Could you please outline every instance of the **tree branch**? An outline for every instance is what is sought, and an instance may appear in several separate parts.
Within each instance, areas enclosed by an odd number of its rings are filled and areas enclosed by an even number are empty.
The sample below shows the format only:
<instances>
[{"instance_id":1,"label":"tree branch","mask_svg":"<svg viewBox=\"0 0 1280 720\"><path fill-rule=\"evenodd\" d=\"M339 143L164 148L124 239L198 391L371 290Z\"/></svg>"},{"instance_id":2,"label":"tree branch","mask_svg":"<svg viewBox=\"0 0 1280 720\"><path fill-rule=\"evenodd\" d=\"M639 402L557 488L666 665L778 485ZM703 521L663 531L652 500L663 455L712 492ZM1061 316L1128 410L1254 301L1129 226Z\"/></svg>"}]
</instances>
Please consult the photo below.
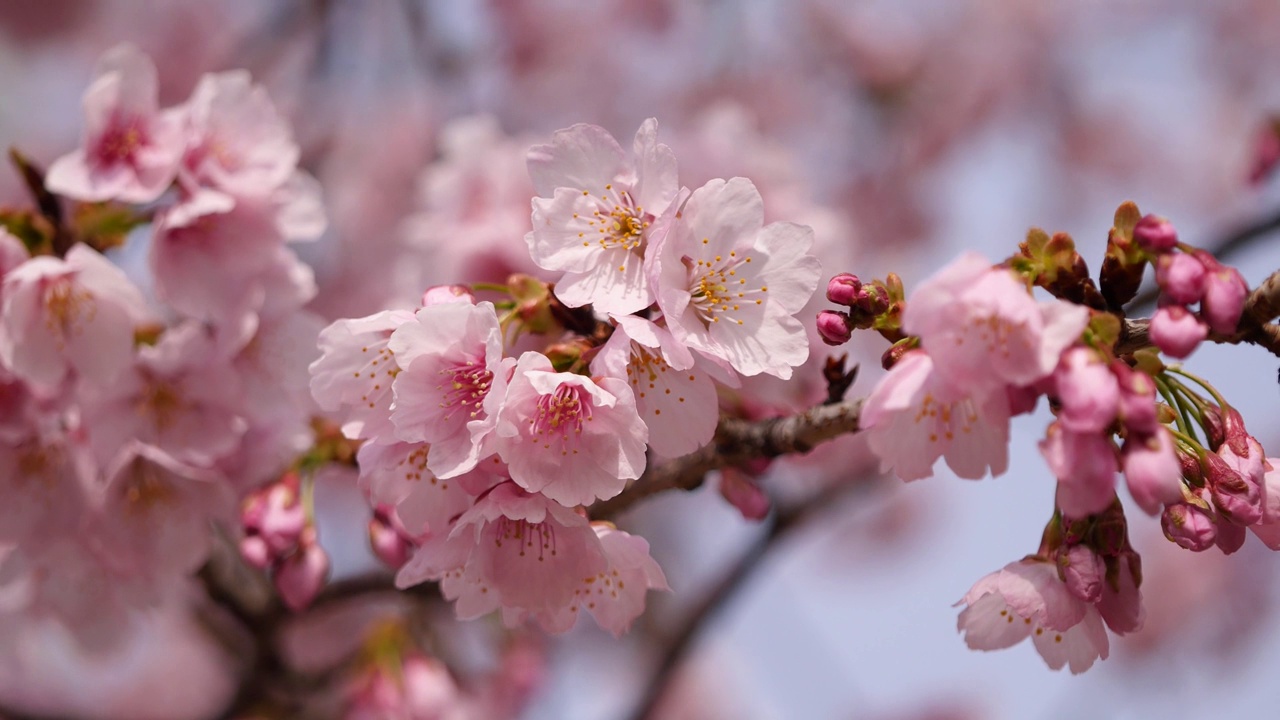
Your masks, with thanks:
<instances>
[{"instance_id":1,"label":"tree branch","mask_svg":"<svg viewBox=\"0 0 1280 720\"><path fill-rule=\"evenodd\" d=\"M593 506L589 511L593 519L611 519L644 498L672 489L691 490L701 486L707 473L723 467L740 465L754 459L775 457L786 454L804 454L820 444L840 436L857 432L863 400L859 399L817 406L799 414L756 421L749 421L737 418L722 418L712 442L691 454L656 467L651 467L621 495Z\"/></svg>"},{"instance_id":2,"label":"tree branch","mask_svg":"<svg viewBox=\"0 0 1280 720\"><path fill-rule=\"evenodd\" d=\"M1207 339L1213 342L1229 344L1247 343L1257 345L1280 357L1280 326L1270 322L1280 315L1280 271L1276 271L1252 291L1245 301L1244 309L1236 333L1229 334L1210 333ZM1153 345L1149 336L1150 319L1125 319L1121 334L1115 350L1117 355L1126 355Z\"/></svg>"}]
</instances>

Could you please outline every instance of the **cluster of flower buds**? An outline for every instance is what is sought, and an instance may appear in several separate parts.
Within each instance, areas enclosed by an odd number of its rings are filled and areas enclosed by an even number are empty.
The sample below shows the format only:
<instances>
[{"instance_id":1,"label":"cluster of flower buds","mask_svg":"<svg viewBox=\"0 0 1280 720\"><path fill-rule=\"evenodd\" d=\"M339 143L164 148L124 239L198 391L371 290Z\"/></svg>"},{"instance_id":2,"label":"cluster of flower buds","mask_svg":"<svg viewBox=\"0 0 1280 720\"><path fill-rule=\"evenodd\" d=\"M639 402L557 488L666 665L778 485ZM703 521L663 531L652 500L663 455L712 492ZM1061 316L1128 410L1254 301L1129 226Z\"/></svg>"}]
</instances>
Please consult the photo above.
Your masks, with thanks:
<instances>
[{"instance_id":1,"label":"cluster of flower buds","mask_svg":"<svg viewBox=\"0 0 1280 720\"><path fill-rule=\"evenodd\" d=\"M1256 439L1245 432L1241 418L1208 384L1175 366L1166 366L1153 349L1121 350L1122 306L1135 294L1147 264L1153 264L1162 293L1160 309L1150 326L1156 349L1181 359L1209 333L1234 334L1249 290L1237 271L1178 241L1171 224L1125 203L1117 212L1097 287L1069 236L1032 230L1016 254L998 267L973 254L963 256L922 283L908 302L901 302L900 284L891 298L901 315L901 336L885 355L888 373L870 393L860 417L870 448L905 481L928 477L940 457L963 479L1002 474L1007 466L1010 418L1031 411L1043 394L1055 415L1039 448L1057 480L1055 520L1039 553L981 580L965 598L960 626L972 648L1007 647L1030 634L1049 665L1081 671L1108 653L1104 623L1121 634L1141 625L1139 558L1128 545L1123 511L1115 493L1122 473L1130 496L1145 513L1159 515L1169 539L1197 551L1216 544L1227 553L1240 548L1249 527L1270 547L1280 547L1280 497L1266 486L1280 480ZM864 288L852 275L833 278L827 295L852 310L819 316L819 331L833 344L847 340L851 327L881 327L859 314ZM1188 344L1175 328L1186 321L1197 328ZM1030 292L1037 286L1055 297L1038 302ZM1189 379L1211 395L1207 399L1183 381ZM1198 316L1186 307L1199 302Z\"/></svg>"},{"instance_id":2,"label":"cluster of flower buds","mask_svg":"<svg viewBox=\"0 0 1280 720\"><path fill-rule=\"evenodd\" d=\"M864 285L857 276L849 273L842 273L830 279L827 289L827 298L830 302L846 307L843 311L821 310L817 319L817 327L820 335L826 344L834 346L848 342L854 329L877 329L888 339L895 341L902 337L898 331L903 302L901 281L896 274L890 273L884 281L876 280Z\"/></svg>"},{"instance_id":3,"label":"cluster of flower buds","mask_svg":"<svg viewBox=\"0 0 1280 720\"><path fill-rule=\"evenodd\" d=\"M242 558L252 567L270 571L272 579L286 606L295 611L306 608L322 589L329 570L328 555L318 542L314 520L305 502L302 482L297 473L290 471L277 482L252 491L242 502L241 522L244 533L239 545Z\"/></svg>"},{"instance_id":4,"label":"cluster of flower buds","mask_svg":"<svg viewBox=\"0 0 1280 720\"><path fill-rule=\"evenodd\" d=\"M391 311L334 323L319 336L323 356L312 365L312 391L319 405L340 417L346 436L364 441L358 455L362 488L384 517L373 536L390 565L415 546L396 578L401 587L435 579L465 619L500 609L508 624L532 618L551 631L565 631L585 609L605 628L620 634L643 609L646 591L667 586L643 539L589 518L593 504L615 497L646 470L648 453L677 458L711 441L719 418L716 383L737 385L739 376L769 374L786 379L808 356L808 339L795 314L805 305L819 281L810 229L787 223L763 224L763 203L753 184L742 178L714 180L694 191L679 187L672 151L656 141L656 123L650 119L637 132L631 159L607 132L590 124L571 127L529 152L529 170L536 192L527 243L535 264L561 275L553 285L519 274L503 286L431 288L417 311ZM725 497L741 495L750 515L768 511L755 486L729 479ZM508 355L517 338L547 337L541 349ZM480 292L498 293L495 301L476 299Z\"/></svg>"},{"instance_id":5,"label":"cluster of flower buds","mask_svg":"<svg viewBox=\"0 0 1280 720\"><path fill-rule=\"evenodd\" d=\"M0 608L0 623L20 627L32 615L55 618L80 641L101 645L132 625L122 619L171 599L209 555L211 523L235 524L237 497L258 484L278 476L311 442L305 368L316 355L311 345L319 320L300 309L316 292L310 272L285 243L316 237L325 225L315 181L297 169L298 151L287 125L244 71L205 75L185 104L160 108L156 67L136 49L124 45L106 53L84 98L85 126L82 147L53 162L43 177L31 161L14 154L40 212L0 210L0 379L4 389L0 451L8 469L0 475L12 520L0 521L0 540L12 546L0 560L0 592L23 599ZM128 275L107 256L125 237L146 247L147 268ZM69 605L61 595L83 596L94 608ZM66 589L70 577L103 590ZM316 554L309 550L296 554L314 567Z\"/></svg>"},{"instance_id":6,"label":"cluster of flower buds","mask_svg":"<svg viewBox=\"0 0 1280 720\"><path fill-rule=\"evenodd\" d=\"M1134 236L1144 249L1153 254L1160 294L1159 307L1151 320L1150 335L1153 343L1165 354L1179 359L1188 357L1211 331L1219 335L1230 335L1236 332L1249 288L1238 270L1221 264L1209 253L1179 243L1173 225L1163 218L1147 215L1135 227ZM1199 302L1199 313L1189 308Z\"/></svg>"}]
</instances>

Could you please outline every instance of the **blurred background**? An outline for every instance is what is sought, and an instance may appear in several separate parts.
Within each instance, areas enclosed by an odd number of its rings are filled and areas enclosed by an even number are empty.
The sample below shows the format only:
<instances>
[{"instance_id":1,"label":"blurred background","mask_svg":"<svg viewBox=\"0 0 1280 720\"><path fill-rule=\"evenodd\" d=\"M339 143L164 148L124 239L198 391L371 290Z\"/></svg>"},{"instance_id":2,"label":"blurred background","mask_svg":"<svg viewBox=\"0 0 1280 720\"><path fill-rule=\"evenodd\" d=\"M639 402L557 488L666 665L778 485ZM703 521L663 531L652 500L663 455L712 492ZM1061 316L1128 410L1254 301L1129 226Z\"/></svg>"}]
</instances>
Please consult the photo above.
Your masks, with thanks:
<instances>
[{"instance_id":1,"label":"blurred background","mask_svg":"<svg viewBox=\"0 0 1280 720\"><path fill-rule=\"evenodd\" d=\"M292 122L306 169L321 180L330 221L324 241L302 251L320 283L313 310L330 319L414 304L426 284L494 280L533 269L524 247L532 196L523 153L558 129L580 121L604 125L626 147L643 118L656 117L689 188L715 177L747 176L763 191L768 218L813 225L826 277L847 270L866 278L898 271L910 288L965 248L998 260L1012 253L1031 225L1069 233L1096 270L1115 208L1125 199L1173 220L1184 241L1206 247L1280 212L1280 183L1256 176L1264 129L1280 106L1280 4L1272 0L1065 2L1034 0L402 0L158 1L0 0L0 141L45 164L76 146L83 120L79 102L100 53L123 40L137 44L160 66L162 105L182 102L203 72L247 67ZM867 478L867 455L855 437L766 469L766 486L775 499L795 499L848 486L745 563L742 577L693 632L654 717L681 719L866 718L1116 718L1274 712L1273 668L1280 666L1276 560L1254 539L1235 557L1184 552L1163 539L1157 521L1130 508L1130 535L1144 558L1146 629L1112 643L1112 657L1081 677L1051 672L1028 644L990 655L969 652L955 631L955 601L981 576L1035 550L1052 508L1053 480L1035 448L1049 416L1041 412L1015 421L1010 472L995 481L961 482L947 473L913 484ZM769 529L745 519L710 486L690 495L659 497L619 521L649 538L672 587L621 642L591 626L545 642L522 718L543 719L629 718L668 648L722 577ZM184 619L159 613L116 658L83 659L59 637L0 650L0 703L58 716L106 718L215 718L234 690L224 657ZM1254 347L1203 347L1187 365L1218 383L1265 446L1280 454L1276 359ZM322 542L334 553L336 576L358 576L370 565L362 534L366 509L350 477L337 473L325 486ZM823 345L794 381L753 383L743 395L763 412L801 408L822 397ZM1280 265L1280 244L1266 235L1226 258L1256 284ZM880 338L859 336L847 348L865 367L851 394L864 396L879 375ZM28 204L16 173L0 172L0 205Z\"/></svg>"}]
</instances>

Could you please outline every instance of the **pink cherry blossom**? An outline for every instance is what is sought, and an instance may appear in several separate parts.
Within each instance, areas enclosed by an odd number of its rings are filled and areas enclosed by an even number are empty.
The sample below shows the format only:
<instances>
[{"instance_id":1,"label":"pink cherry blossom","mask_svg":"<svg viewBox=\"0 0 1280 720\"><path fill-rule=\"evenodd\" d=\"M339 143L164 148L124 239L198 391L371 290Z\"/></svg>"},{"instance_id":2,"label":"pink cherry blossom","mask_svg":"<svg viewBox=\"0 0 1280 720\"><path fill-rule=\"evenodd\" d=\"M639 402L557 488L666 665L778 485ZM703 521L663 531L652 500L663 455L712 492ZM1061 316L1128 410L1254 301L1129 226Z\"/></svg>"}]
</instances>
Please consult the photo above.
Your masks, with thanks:
<instances>
[{"instance_id":1,"label":"pink cherry blossom","mask_svg":"<svg viewBox=\"0 0 1280 720\"><path fill-rule=\"evenodd\" d=\"M892 467L903 481L931 477L933 465L939 457L945 457L949 467L961 478L979 479L989 471L994 477L1004 472L1008 464L1009 411L1007 395L1002 392L983 397L970 396L936 372L934 360L925 351L909 351L873 389L863 408L861 419L872 451L880 458L882 472Z\"/></svg>"},{"instance_id":2,"label":"pink cherry blossom","mask_svg":"<svg viewBox=\"0 0 1280 720\"><path fill-rule=\"evenodd\" d=\"M359 449L360 482L375 506L385 505L394 507L406 530L413 535L447 532L451 522L472 505L476 494L496 482L484 475L488 470L476 470L471 473L449 479L438 478L427 468L428 448L425 444L398 443L390 444L366 443Z\"/></svg>"},{"instance_id":3,"label":"pink cherry blossom","mask_svg":"<svg viewBox=\"0 0 1280 720\"><path fill-rule=\"evenodd\" d=\"M1179 503L1166 505L1161 517L1161 525L1166 538L1182 547L1195 552L1201 552L1213 546L1217 536L1217 525L1209 512L1192 503Z\"/></svg>"},{"instance_id":4,"label":"pink cherry blossom","mask_svg":"<svg viewBox=\"0 0 1280 720\"><path fill-rule=\"evenodd\" d=\"M393 382L394 399L391 416L397 438L404 441L430 443L428 466L438 478L452 477L473 469L481 456L491 454L491 437L506 390L507 369L503 367L503 336L493 303L483 302L474 305L461 303L437 304L418 309L412 322L403 323L393 332L388 346L401 370Z\"/></svg>"},{"instance_id":5,"label":"pink cherry blossom","mask_svg":"<svg viewBox=\"0 0 1280 720\"><path fill-rule=\"evenodd\" d=\"M318 342L323 355L310 366L312 395L323 410L340 413L343 433L352 438L384 438L388 441L394 439L394 427L390 419L393 396L392 384L400 369L388 344L393 331L402 324L414 321L412 311L396 310L379 312L363 318L337 320L322 331Z\"/></svg>"},{"instance_id":6,"label":"pink cherry blossom","mask_svg":"<svg viewBox=\"0 0 1280 720\"><path fill-rule=\"evenodd\" d=\"M51 192L86 201L118 200L144 204L158 198L173 181L184 146L179 112L173 110L159 111L157 70L151 60L131 45L122 45L109 50L100 61L94 81L85 93L83 102L86 124L81 148L55 161L49 168L45 184Z\"/></svg>"},{"instance_id":7,"label":"pink cherry blossom","mask_svg":"<svg viewBox=\"0 0 1280 720\"><path fill-rule=\"evenodd\" d=\"M86 394L83 407L84 423L89 433L89 441L100 463L110 466L132 437L161 449L177 461L206 467L235 449L247 428L238 379L226 361L216 357L212 339L199 324L188 323L166 331L156 345L140 348L134 366L109 387Z\"/></svg>"},{"instance_id":8,"label":"pink cherry blossom","mask_svg":"<svg viewBox=\"0 0 1280 720\"><path fill-rule=\"evenodd\" d=\"M541 494L530 494L508 481L494 487L459 518L446 539L442 536L427 541L397 575L397 586L404 588L428 579L441 579L445 598L456 601L458 617L467 620L503 607L523 613L555 613L569 607L584 578L595 576L609 568L600 539L585 518Z\"/></svg>"},{"instance_id":9,"label":"pink cherry blossom","mask_svg":"<svg viewBox=\"0 0 1280 720\"><path fill-rule=\"evenodd\" d=\"M1267 458L1264 464L1264 490L1265 502L1263 515L1260 521L1249 527L1267 547L1273 550L1280 550L1280 459L1274 458Z\"/></svg>"},{"instance_id":10,"label":"pink cherry blossom","mask_svg":"<svg viewBox=\"0 0 1280 720\"><path fill-rule=\"evenodd\" d=\"M957 605L964 604L957 623L969 648L977 650L1006 649L1030 636L1037 651L1051 668L1056 670L1068 666L1073 674L1084 672L1099 658L1106 659L1109 654L1109 642L1102 618L1095 606L1072 595L1060 580L1052 564L1034 557L1008 564L1004 569L980 579Z\"/></svg>"},{"instance_id":11,"label":"pink cherry blossom","mask_svg":"<svg viewBox=\"0 0 1280 720\"><path fill-rule=\"evenodd\" d=\"M284 604L291 610L297 612L308 607L322 589L330 569L329 556L316 541L306 542L304 541L297 550L277 567L273 576L273 582Z\"/></svg>"},{"instance_id":12,"label":"pink cherry blossom","mask_svg":"<svg viewBox=\"0 0 1280 720\"><path fill-rule=\"evenodd\" d=\"M626 380L634 394L637 410L648 428L649 445L655 453L665 457L678 457L692 452L712 440L719 417L719 409L715 385L705 369L705 363L698 360L663 327L637 316L616 316L617 327L591 363L593 373Z\"/></svg>"},{"instance_id":13,"label":"pink cherry blossom","mask_svg":"<svg viewBox=\"0 0 1280 720\"><path fill-rule=\"evenodd\" d=\"M234 512L234 499L229 488L214 472L184 465L155 447L133 442L117 454L115 464L106 470L105 500L101 517L104 551L110 554L110 562L122 571L147 577L184 576L195 571L208 555L214 520L227 520Z\"/></svg>"},{"instance_id":14,"label":"pink cherry blossom","mask_svg":"<svg viewBox=\"0 0 1280 720\"><path fill-rule=\"evenodd\" d=\"M378 665L360 678L349 703L342 720L465 720L476 716L471 713L461 692L444 664L434 659L415 653L399 659L394 672Z\"/></svg>"},{"instance_id":15,"label":"pink cherry blossom","mask_svg":"<svg viewBox=\"0 0 1280 720\"><path fill-rule=\"evenodd\" d=\"M1028 385L1052 373L1065 349L1077 341L1090 317L1086 308L1057 300L1037 302L1009 269L993 268L987 260L974 253L966 253L922 283L908 301L903 317L904 331L919 336L925 349L934 357L938 371L959 384L970 386L975 394L1003 385Z\"/></svg>"},{"instance_id":16,"label":"pink cherry blossom","mask_svg":"<svg viewBox=\"0 0 1280 720\"><path fill-rule=\"evenodd\" d=\"M263 87L253 84L248 72L238 70L202 76L186 106L186 122L187 148L181 165L186 181L211 186L236 196L260 197L281 186L295 172L299 151L286 121L279 115Z\"/></svg>"},{"instance_id":17,"label":"pink cherry blossom","mask_svg":"<svg viewBox=\"0 0 1280 720\"><path fill-rule=\"evenodd\" d=\"M1175 358L1182 359L1190 355L1207 336L1208 327L1183 307L1175 305L1159 308L1151 319L1149 330L1152 342L1163 352Z\"/></svg>"},{"instance_id":18,"label":"pink cherry blossom","mask_svg":"<svg viewBox=\"0 0 1280 720\"><path fill-rule=\"evenodd\" d=\"M79 243L69 250L65 260L44 256L33 258L10 271L3 280L3 307L0 311L0 361L22 379L49 389L59 384L71 369L91 383L100 386L110 383L129 364L133 351L135 327L149 316L141 293L116 266L90 247Z\"/></svg>"},{"instance_id":19,"label":"pink cherry blossom","mask_svg":"<svg viewBox=\"0 0 1280 720\"><path fill-rule=\"evenodd\" d=\"M807 253L814 242L811 228L788 223L763 224L763 202L753 183L743 177L729 180L712 180L692 194L682 206L675 202L654 232L656 241L646 258L650 282L654 284L658 303L675 338L694 349L728 362L739 373L750 376L765 373L785 379L809 357L808 341L804 325L793 316L806 305L818 285L820 269L817 259Z\"/></svg>"},{"instance_id":20,"label":"pink cherry blossom","mask_svg":"<svg viewBox=\"0 0 1280 720\"><path fill-rule=\"evenodd\" d=\"M0 443L0 489L6 500L0 504L0 543L40 543L56 537L74 533L85 519L90 499L90 482L95 468L85 450L64 434L52 432L40 433L28 430L28 436L18 441Z\"/></svg>"},{"instance_id":21,"label":"pink cherry blossom","mask_svg":"<svg viewBox=\"0 0 1280 720\"><path fill-rule=\"evenodd\" d=\"M631 161L610 134L599 126L580 124L554 134L551 144L532 147L528 160L530 177L539 196L533 199L532 231L525 237L534 262L544 269L566 273L556 283L556 295L571 308L591 303L602 312L628 314L652 304L654 296L642 263L650 241L651 225L671 205L679 189L675 157L667 146L657 142L657 121L649 118L636 133Z\"/></svg>"},{"instance_id":22,"label":"pink cherry blossom","mask_svg":"<svg viewBox=\"0 0 1280 720\"><path fill-rule=\"evenodd\" d=\"M510 469L512 480L530 492L538 492L566 506L589 505L596 500L614 497L632 480L638 478L645 468L648 430L637 411L635 400L628 382L610 377L601 378L598 382L581 375L554 372L551 362L538 352L524 353L515 367L497 423L497 450Z\"/></svg>"}]
</instances>

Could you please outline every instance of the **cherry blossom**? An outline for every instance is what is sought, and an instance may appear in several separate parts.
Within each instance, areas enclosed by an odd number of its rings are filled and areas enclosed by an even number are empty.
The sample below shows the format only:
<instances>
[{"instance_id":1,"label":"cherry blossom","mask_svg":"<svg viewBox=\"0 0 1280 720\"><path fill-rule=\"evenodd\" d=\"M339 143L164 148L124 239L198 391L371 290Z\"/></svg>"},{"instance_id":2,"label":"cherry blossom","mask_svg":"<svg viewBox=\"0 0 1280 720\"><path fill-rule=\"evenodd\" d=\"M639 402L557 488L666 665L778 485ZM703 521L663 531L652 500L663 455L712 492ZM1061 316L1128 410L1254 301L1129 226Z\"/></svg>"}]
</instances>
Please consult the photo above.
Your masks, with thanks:
<instances>
[{"instance_id":1,"label":"cherry blossom","mask_svg":"<svg viewBox=\"0 0 1280 720\"><path fill-rule=\"evenodd\" d=\"M159 197L173 181L184 148L179 110L159 110L157 70L152 60L130 45L120 45L108 51L100 61L94 81L85 93L83 102L86 124L81 148L55 161L49 168L45 183L50 191L86 201L115 199L138 203L149 202Z\"/></svg>"},{"instance_id":2,"label":"cherry blossom","mask_svg":"<svg viewBox=\"0 0 1280 720\"><path fill-rule=\"evenodd\" d=\"M414 321L401 324L392 335L388 345L401 369L393 383L394 400L391 419L399 440L430 443L428 466L438 478L453 477L474 468L480 457L490 454L491 437L506 390L506 372L511 368L502 366L503 346L502 333L493 303L484 302L478 304L450 303L433 305L417 310Z\"/></svg>"},{"instance_id":3,"label":"cherry blossom","mask_svg":"<svg viewBox=\"0 0 1280 720\"><path fill-rule=\"evenodd\" d=\"M974 650L993 650L1006 648L1030 637L1037 651L1051 668L1057 670L1067 666L1073 674L1084 672L1099 658L1106 659L1109 654L1109 643L1101 615L1095 606L1074 596L1059 578L1052 564L1034 557L1013 563L979 580L957 605L964 605L957 622L967 645Z\"/></svg>"},{"instance_id":4,"label":"cherry blossom","mask_svg":"<svg viewBox=\"0 0 1280 720\"><path fill-rule=\"evenodd\" d=\"M592 303L599 311L627 314L651 305L654 293L644 272L643 258L648 249L653 221L667 210L679 191L675 158L668 147L657 142L657 121L649 118L636 133L632 160L628 163L623 150L609 133L598 126L580 124L554 134L551 144L536 146L529 151L528 168L538 198L533 199L532 231L525 237L533 260L544 269L566 273L556 283L556 295L570 308Z\"/></svg>"},{"instance_id":5,"label":"cherry blossom","mask_svg":"<svg viewBox=\"0 0 1280 720\"><path fill-rule=\"evenodd\" d=\"M86 245L75 245L63 260L46 256L34 257L5 274L3 285L3 305L0 316L0 361L24 380L48 388L58 385L71 369L94 385L105 386L129 365L133 352L134 328L150 316L140 292L116 266Z\"/></svg>"},{"instance_id":6,"label":"cherry blossom","mask_svg":"<svg viewBox=\"0 0 1280 720\"><path fill-rule=\"evenodd\" d=\"M1010 408L1007 394L995 393L985 397L973 397L935 370L934 360L924 350L907 353L873 389L864 406L861 418L872 450L880 458L882 471L892 468L903 481L931 477L933 465L939 457L945 457L949 467L961 478L979 479L989 471L994 477L1007 469Z\"/></svg>"},{"instance_id":7,"label":"cherry blossom","mask_svg":"<svg viewBox=\"0 0 1280 720\"><path fill-rule=\"evenodd\" d=\"M394 438L394 427L390 419L393 396L392 384L400 369L388 344L394 330L403 324L414 321L414 314L408 310L381 311L365 318L337 320L322 331L318 342L323 355L310 365L311 391L320 407L331 412L340 411L343 416L343 431L349 438Z\"/></svg>"},{"instance_id":8,"label":"cherry blossom","mask_svg":"<svg viewBox=\"0 0 1280 720\"><path fill-rule=\"evenodd\" d=\"M803 324L793 316L802 309L817 288L820 270L818 261L808 253L813 241L812 229L789 223L763 224L764 211L761 196L749 179L737 178L727 181L714 179L692 193L683 205L676 203L659 222L663 225L654 231L658 238L646 259L649 276L672 336L694 349L726 361L738 372L748 376L765 373L785 379L808 357L808 341Z\"/></svg>"},{"instance_id":9,"label":"cherry blossom","mask_svg":"<svg viewBox=\"0 0 1280 720\"><path fill-rule=\"evenodd\" d=\"M523 353L515 367L497 423L496 449L510 469L512 480L530 492L538 492L566 506L588 505L599 499L609 499L622 491L628 481L639 477L646 465L645 450L649 431L637 411L635 399L628 382L607 376L596 381L581 375L555 372L550 361L538 352Z\"/></svg>"}]
</instances>

